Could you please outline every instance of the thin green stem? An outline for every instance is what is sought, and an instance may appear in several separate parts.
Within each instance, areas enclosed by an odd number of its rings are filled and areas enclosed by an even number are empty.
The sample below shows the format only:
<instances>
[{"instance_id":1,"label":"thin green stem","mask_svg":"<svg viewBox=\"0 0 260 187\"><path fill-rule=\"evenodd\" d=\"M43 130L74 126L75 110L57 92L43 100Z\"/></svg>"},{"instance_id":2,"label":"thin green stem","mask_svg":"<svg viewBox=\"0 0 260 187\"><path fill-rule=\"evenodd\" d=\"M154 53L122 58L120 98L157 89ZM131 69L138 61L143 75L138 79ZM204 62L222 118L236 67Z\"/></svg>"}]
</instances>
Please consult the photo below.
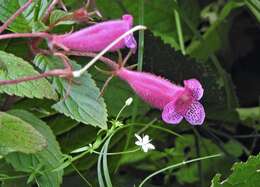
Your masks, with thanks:
<instances>
[{"instance_id":1,"label":"thin green stem","mask_svg":"<svg viewBox=\"0 0 260 187\"><path fill-rule=\"evenodd\" d=\"M196 156L199 157L201 156L200 143L201 142L200 139L200 135L197 129L196 128L192 128L192 129L194 132L195 142L196 152ZM204 185L204 178L202 168L202 162L200 161L197 162L199 176L200 178L200 187L203 187Z\"/></svg>"},{"instance_id":2,"label":"thin green stem","mask_svg":"<svg viewBox=\"0 0 260 187\"><path fill-rule=\"evenodd\" d=\"M110 153L106 153L106 155L116 155L127 154L136 152L140 150L140 148L135 148L137 149L127 151L117 152ZM95 151L91 151L94 153L99 155L101 154L105 155L103 153Z\"/></svg>"},{"instance_id":3,"label":"thin green stem","mask_svg":"<svg viewBox=\"0 0 260 187\"><path fill-rule=\"evenodd\" d=\"M154 176L161 173L166 171L170 169L176 168L187 164L199 161L208 159L213 158L219 157L223 155L221 154L217 154L213 155L197 158L186 161L184 161L180 163L168 166L155 172L151 174L142 181L138 187L142 187L145 183L146 182Z\"/></svg>"},{"instance_id":4,"label":"thin green stem","mask_svg":"<svg viewBox=\"0 0 260 187\"><path fill-rule=\"evenodd\" d=\"M92 187L92 185L83 175L76 167L72 162L71 165L73 168L79 175L84 181L88 186Z\"/></svg>"},{"instance_id":5,"label":"thin green stem","mask_svg":"<svg viewBox=\"0 0 260 187\"><path fill-rule=\"evenodd\" d=\"M186 54L184 42L182 29L180 17L178 12L175 8L174 11L174 16L177 30L178 38L180 47L183 55L185 55ZM177 3L177 0L174 1Z\"/></svg>"},{"instance_id":6,"label":"thin green stem","mask_svg":"<svg viewBox=\"0 0 260 187\"><path fill-rule=\"evenodd\" d=\"M120 110L117 115L115 119L115 121L117 121L123 111L127 106L126 103Z\"/></svg>"}]
</instances>

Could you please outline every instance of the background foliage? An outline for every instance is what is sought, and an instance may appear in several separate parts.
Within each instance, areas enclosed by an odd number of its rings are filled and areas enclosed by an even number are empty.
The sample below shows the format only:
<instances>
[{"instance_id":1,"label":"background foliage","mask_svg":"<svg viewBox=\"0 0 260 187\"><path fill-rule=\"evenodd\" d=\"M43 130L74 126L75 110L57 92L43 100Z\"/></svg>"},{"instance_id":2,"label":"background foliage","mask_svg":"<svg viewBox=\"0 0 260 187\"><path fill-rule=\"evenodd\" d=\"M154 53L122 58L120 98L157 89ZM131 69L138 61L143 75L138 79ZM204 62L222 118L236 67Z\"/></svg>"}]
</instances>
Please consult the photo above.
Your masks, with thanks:
<instances>
[{"instance_id":1,"label":"background foliage","mask_svg":"<svg viewBox=\"0 0 260 187\"><path fill-rule=\"evenodd\" d=\"M177 164L190 159L221 153L222 157L185 164L180 167L167 170L155 176L143 185L149 187L161 186L236 187L259 187L260 177L259 132L260 110L259 102L260 88L260 69L258 52L260 40L260 0L187 0L183 1L171 0L115 0L109 1L97 0L96 4L105 19L119 19L125 12L134 15L136 25L142 23L148 27L144 37L144 50L130 58L129 65L138 63L139 69L163 76L180 85L184 79L196 78L202 82L205 92L202 102L206 109L206 121L202 126L194 127L183 122L177 126L164 124L161 120L159 111L151 108L136 97L127 84L114 77L101 98L100 89L108 77L93 68L75 81L67 98L68 81L61 78L46 78L14 85L0 86L0 177L3 187L14 186L44 186L48 187L69 186L123 186L138 186L145 177L159 169ZM15 79L27 75L35 75L47 70L62 66L59 58L45 55L33 55L28 46L29 39L0 40L0 79ZM6 32L35 32L44 30L47 26L41 20L51 0L35 0L31 6L10 25ZM128 154L111 155L107 153L134 150L135 132L150 134L157 149L146 154L140 151ZM6 21L27 0L0 0L0 22ZM74 20L59 23L52 32L64 33L85 27L87 23L79 23ZM84 0L63 0L70 13L84 6ZM78 69L88 62L89 58L75 57L69 59L74 69ZM67 14L57 6L50 16L50 24ZM116 122L115 118L129 96L134 98L134 103L125 109ZM72 151L84 147L88 150L85 155L70 153ZM113 59L117 58L116 54L107 54ZM101 62L98 67L104 68ZM115 129L122 124L123 128ZM93 150L100 152L98 156ZM140 59L143 55L143 63Z\"/></svg>"}]
</instances>

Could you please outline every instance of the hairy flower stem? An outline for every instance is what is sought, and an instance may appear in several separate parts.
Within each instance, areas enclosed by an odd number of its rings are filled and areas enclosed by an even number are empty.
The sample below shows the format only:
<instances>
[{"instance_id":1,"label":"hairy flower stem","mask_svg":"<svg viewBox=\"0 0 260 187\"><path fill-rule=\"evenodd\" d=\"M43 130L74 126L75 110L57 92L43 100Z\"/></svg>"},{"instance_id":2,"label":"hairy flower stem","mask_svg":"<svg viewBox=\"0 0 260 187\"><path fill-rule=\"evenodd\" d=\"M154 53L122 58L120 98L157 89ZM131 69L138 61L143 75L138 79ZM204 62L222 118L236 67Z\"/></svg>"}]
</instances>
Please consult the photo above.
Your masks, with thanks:
<instances>
[{"instance_id":1,"label":"hairy flower stem","mask_svg":"<svg viewBox=\"0 0 260 187\"><path fill-rule=\"evenodd\" d=\"M39 32L35 33L16 33L6 34L0 35L0 40L6 39L17 38L42 38L51 39L52 37L51 35L45 32Z\"/></svg>"},{"instance_id":2,"label":"hairy flower stem","mask_svg":"<svg viewBox=\"0 0 260 187\"><path fill-rule=\"evenodd\" d=\"M20 78L13 80L0 80L0 85L7 85L16 84L28 81L36 80L47 77L52 76L61 77L65 77L71 80L72 76L72 68L69 62L68 63L69 59L66 56L61 53L54 53L54 55L60 57L62 60L64 65L64 69L56 69L47 71L41 74L37 75L28 76Z\"/></svg>"},{"instance_id":3,"label":"hairy flower stem","mask_svg":"<svg viewBox=\"0 0 260 187\"><path fill-rule=\"evenodd\" d=\"M16 84L28 81L37 80L45 77L54 76L59 76L66 77L68 76L68 72L64 69L57 69L55 70L51 70L38 75L30 76L25 77L13 80L0 80L0 85L7 85Z\"/></svg>"},{"instance_id":4,"label":"hairy flower stem","mask_svg":"<svg viewBox=\"0 0 260 187\"><path fill-rule=\"evenodd\" d=\"M17 17L25 10L26 10L33 1L34 0L29 0L21 7L19 8L21 9L19 9L5 22L0 28L0 33L1 33L13 22L16 18Z\"/></svg>"}]
</instances>

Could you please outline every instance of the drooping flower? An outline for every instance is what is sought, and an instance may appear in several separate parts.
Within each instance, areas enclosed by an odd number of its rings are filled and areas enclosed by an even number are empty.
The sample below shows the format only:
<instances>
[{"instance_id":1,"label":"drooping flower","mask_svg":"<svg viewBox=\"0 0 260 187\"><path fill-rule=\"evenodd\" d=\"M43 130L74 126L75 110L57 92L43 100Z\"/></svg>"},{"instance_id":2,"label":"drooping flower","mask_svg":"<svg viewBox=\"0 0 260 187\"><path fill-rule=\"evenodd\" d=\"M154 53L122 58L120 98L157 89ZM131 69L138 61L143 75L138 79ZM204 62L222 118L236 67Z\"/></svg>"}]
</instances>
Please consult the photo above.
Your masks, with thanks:
<instances>
[{"instance_id":1,"label":"drooping flower","mask_svg":"<svg viewBox=\"0 0 260 187\"><path fill-rule=\"evenodd\" d=\"M178 90L182 90L183 88L179 86L173 84L169 81L161 77L151 74L152 73L141 72L129 70L125 68L121 68L117 70L116 71L116 75L123 80L125 80L132 88L144 101L148 103L152 106L154 107L162 110L165 106L167 104L173 100Z\"/></svg>"},{"instance_id":2,"label":"drooping flower","mask_svg":"<svg viewBox=\"0 0 260 187\"><path fill-rule=\"evenodd\" d=\"M135 134L135 136L137 139L137 141L135 143L136 145L141 147L141 148L145 153L149 151L150 150L156 149L155 148L155 146L149 142L153 141L151 140L150 140L148 135L146 135L142 137L141 137L137 134Z\"/></svg>"},{"instance_id":3,"label":"drooping flower","mask_svg":"<svg viewBox=\"0 0 260 187\"><path fill-rule=\"evenodd\" d=\"M105 21L75 32L63 35L54 35L50 42L51 45L55 45L65 49L78 51L85 52L98 52L102 50L121 35L131 29L133 24L133 17L130 15L123 15L121 20ZM115 51L118 49L126 47L133 49L135 49L137 44L132 34L131 33L109 50L111 51Z\"/></svg>"},{"instance_id":4,"label":"drooping flower","mask_svg":"<svg viewBox=\"0 0 260 187\"><path fill-rule=\"evenodd\" d=\"M184 87L178 86L163 78L149 73L132 71L124 68L119 68L121 69L116 70L116 75L123 80L125 80L132 88L144 101L148 103L152 106L161 110L163 110L162 115L162 119L167 123L173 124L177 124L181 122L184 117L190 124L195 125L199 125L203 124L205 117L205 113L204 109L202 105L199 101L202 97L204 91L199 81L195 79L184 80Z\"/></svg>"}]
</instances>

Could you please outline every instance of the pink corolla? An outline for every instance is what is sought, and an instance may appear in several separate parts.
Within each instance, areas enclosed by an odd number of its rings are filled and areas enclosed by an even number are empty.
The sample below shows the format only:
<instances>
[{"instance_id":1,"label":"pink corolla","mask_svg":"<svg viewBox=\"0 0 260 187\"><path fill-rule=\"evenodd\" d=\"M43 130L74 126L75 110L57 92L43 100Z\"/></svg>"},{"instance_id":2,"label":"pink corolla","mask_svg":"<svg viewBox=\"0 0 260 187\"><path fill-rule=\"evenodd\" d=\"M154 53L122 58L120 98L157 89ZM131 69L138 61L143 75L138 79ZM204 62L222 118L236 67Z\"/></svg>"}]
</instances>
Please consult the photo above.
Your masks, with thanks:
<instances>
[{"instance_id":1,"label":"pink corolla","mask_svg":"<svg viewBox=\"0 0 260 187\"><path fill-rule=\"evenodd\" d=\"M115 20L102 22L75 32L63 35L54 35L50 42L51 45L55 45L67 50L72 50L84 52L98 52L102 50L121 35L131 29L133 25L133 17L130 15L123 15L121 20ZM115 51L121 48L127 47L131 49L135 49L137 44L132 34L130 34L122 40L111 48L110 51Z\"/></svg>"},{"instance_id":2,"label":"pink corolla","mask_svg":"<svg viewBox=\"0 0 260 187\"><path fill-rule=\"evenodd\" d=\"M148 103L152 106L161 110L162 110L162 118L166 123L173 124L177 124L181 122L184 117L190 124L195 125L199 125L203 124L205 117L205 113L204 108L199 101L202 97L204 91L199 81L195 79L184 80L184 87L178 86L163 78L149 73L132 71L124 68L119 68L115 73L118 77L127 82L132 88L144 101Z\"/></svg>"}]
</instances>

